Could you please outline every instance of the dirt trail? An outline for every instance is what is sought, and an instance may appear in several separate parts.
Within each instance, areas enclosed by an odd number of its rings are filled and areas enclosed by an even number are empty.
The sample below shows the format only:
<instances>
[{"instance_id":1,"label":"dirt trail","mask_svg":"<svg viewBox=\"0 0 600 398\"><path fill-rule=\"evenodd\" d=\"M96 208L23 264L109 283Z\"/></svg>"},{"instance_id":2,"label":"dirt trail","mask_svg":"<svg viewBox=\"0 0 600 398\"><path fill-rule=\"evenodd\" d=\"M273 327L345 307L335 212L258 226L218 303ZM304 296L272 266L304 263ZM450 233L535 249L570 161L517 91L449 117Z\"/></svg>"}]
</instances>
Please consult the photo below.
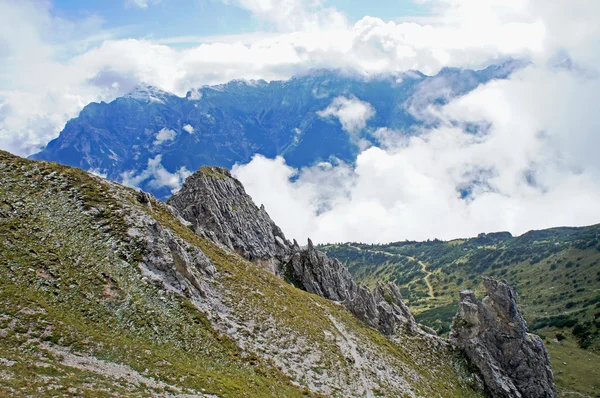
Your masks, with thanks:
<instances>
[{"instance_id":1,"label":"dirt trail","mask_svg":"<svg viewBox=\"0 0 600 398\"><path fill-rule=\"evenodd\" d=\"M382 254L394 257L405 257L412 261L417 262L421 268L422 272L427 275L422 279L426 285L428 289L429 296L433 298L435 297L434 292L433 286L430 281L430 279L433 273L428 270L427 264L415 258L410 256L406 256L398 254L386 252L381 250L368 250L370 249L365 250L358 247L349 245L351 247L360 251L366 251L368 252Z\"/></svg>"},{"instance_id":2,"label":"dirt trail","mask_svg":"<svg viewBox=\"0 0 600 398\"><path fill-rule=\"evenodd\" d=\"M429 291L429 295L431 298L435 297L434 294L434 290L432 285L430 281L430 278L432 274L432 272L428 271L427 266L427 264L421 261L418 261L419 265L420 265L422 270L426 275L423 279L427 286Z\"/></svg>"}]
</instances>

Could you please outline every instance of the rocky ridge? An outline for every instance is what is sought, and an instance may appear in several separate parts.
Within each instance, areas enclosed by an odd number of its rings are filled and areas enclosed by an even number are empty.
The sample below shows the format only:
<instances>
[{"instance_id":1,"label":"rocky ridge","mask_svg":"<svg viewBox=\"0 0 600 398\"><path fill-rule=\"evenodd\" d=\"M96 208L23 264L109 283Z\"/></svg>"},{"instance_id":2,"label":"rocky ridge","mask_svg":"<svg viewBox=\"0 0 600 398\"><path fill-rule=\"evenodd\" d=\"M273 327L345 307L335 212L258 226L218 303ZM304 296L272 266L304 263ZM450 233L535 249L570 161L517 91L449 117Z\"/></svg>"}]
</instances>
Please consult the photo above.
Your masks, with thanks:
<instances>
[{"instance_id":1,"label":"rocky ridge","mask_svg":"<svg viewBox=\"0 0 600 398\"><path fill-rule=\"evenodd\" d=\"M411 333L423 332L402 300L399 289L393 284L378 285L374 292L365 287L357 285L348 271L337 259L331 259L315 248L309 238L307 247L300 247L296 241L288 241L282 231L271 219L263 206L257 207L240 182L232 176L228 169L217 167L202 167L185 181L181 190L168 201L193 228L197 234L204 234L216 242L236 252L249 260L259 264L299 288L327 299L340 302L356 316L367 324L389 335L396 333L400 327Z\"/></svg>"},{"instance_id":2,"label":"rocky ridge","mask_svg":"<svg viewBox=\"0 0 600 398\"><path fill-rule=\"evenodd\" d=\"M555 397L556 393L549 355L540 337L527 332L527 326L517 306L515 293L506 283L489 278L485 278L483 283L488 295L479 302L472 291L466 290L460 293L459 311L453 322L450 341L463 350L468 358L477 368L482 377L487 392L493 397L512 398L516 397L543 398Z\"/></svg>"},{"instance_id":3,"label":"rocky ridge","mask_svg":"<svg viewBox=\"0 0 600 398\"><path fill-rule=\"evenodd\" d=\"M316 249L309 238L307 247L300 247L297 242L288 241L281 230L268 215L263 206L257 207L238 180L234 178L228 170L220 168L202 168L185 182L183 189L168 202L193 226L196 233L205 234L224 246L263 266L267 264L267 269L300 289L343 304L353 314L362 321L388 335L400 333L427 334L417 323L404 302L397 286L393 283L377 284L373 291L355 283L344 265ZM507 284L486 278L485 285L489 295L479 304L471 291L462 291L460 307L452 327L451 344L464 351L469 361L477 368L486 391L493 397L552 397L556 394L548 354L540 338L527 333L527 327L517 307L515 294Z\"/></svg>"},{"instance_id":4,"label":"rocky ridge","mask_svg":"<svg viewBox=\"0 0 600 398\"><path fill-rule=\"evenodd\" d=\"M177 209L144 194L78 170L50 163L26 161L0 151L0 259L5 266L0 268L0 334L0 363L11 365L1 370L0 393L12 396L63 393L85 395L97 390L124 396L301 396L313 393L331 396L481 397L472 380L450 342L418 330L395 285L379 285L372 291L356 286L341 263L316 250L310 241L305 249L279 235L265 211L259 222L251 218L261 211L247 198L207 196L195 223L185 220ZM232 219L251 231L252 224L269 235L255 234L256 241L238 240L228 234ZM221 169L201 170L203 180L222 179L217 185L227 193L237 183ZM233 203L246 203L245 214L232 214ZM309 294L282 280L287 279L316 294ZM265 262L276 266L274 272L265 271ZM232 199L231 206L213 207ZM274 250L275 260L268 259L269 250ZM387 338L366 324L385 332ZM482 340L488 350L492 342ZM206 218L210 208L214 219ZM342 302L347 310L331 300ZM511 323L503 326L510 333Z\"/></svg>"}]
</instances>

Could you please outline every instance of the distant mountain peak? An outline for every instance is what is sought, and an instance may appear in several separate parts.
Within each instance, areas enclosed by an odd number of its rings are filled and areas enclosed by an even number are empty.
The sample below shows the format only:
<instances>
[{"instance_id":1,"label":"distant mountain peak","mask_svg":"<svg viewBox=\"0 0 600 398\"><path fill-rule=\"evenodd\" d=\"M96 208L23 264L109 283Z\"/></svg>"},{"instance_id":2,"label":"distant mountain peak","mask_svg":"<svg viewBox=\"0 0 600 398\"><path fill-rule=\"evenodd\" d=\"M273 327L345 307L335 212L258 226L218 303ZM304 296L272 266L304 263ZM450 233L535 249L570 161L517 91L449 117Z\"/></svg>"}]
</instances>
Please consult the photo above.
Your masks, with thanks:
<instances>
[{"instance_id":1,"label":"distant mountain peak","mask_svg":"<svg viewBox=\"0 0 600 398\"><path fill-rule=\"evenodd\" d=\"M166 103L164 98L174 96L174 94L163 90L157 87L149 85L138 85L129 93L124 95L123 98L128 98L150 102Z\"/></svg>"}]
</instances>

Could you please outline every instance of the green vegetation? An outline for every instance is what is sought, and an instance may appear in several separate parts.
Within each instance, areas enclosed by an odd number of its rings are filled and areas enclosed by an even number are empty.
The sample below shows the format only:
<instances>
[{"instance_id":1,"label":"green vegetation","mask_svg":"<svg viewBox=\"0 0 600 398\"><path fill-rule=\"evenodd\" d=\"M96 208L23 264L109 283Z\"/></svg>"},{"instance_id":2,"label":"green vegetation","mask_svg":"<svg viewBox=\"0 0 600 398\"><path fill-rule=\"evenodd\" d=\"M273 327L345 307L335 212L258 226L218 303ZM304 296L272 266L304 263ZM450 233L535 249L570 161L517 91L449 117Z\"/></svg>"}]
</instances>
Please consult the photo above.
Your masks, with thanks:
<instances>
[{"instance_id":1,"label":"green vegetation","mask_svg":"<svg viewBox=\"0 0 600 398\"><path fill-rule=\"evenodd\" d=\"M577 346L575 353L597 353L600 348L600 225L581 228L558 228L530 232L516 238L507 233L482 234L475 238L450 241L402 242L374 245L355 243L324 245L319 248L346 264L357 280L371 286L378 281L395 281L400 287L403 295L418 321L435 329L441 334L448 333L451 320L457 311L459 290L472 289L481 297L481 277L485 275L507 280L519 295L519 302L531 331L542 334L555 330L569 335L569 346ZM600 379L585 376L585 368L567 367L562 377L557 378L559 387L581 392L600 391ZM431 297L421 262L425 263L430 274L428 279L433 289L433 297ZM560 384L569 379L590 383L579 388L575 385ZM552 362L558 366L557 360L553 357Z\"/></svg>"},{"instance_id":2,"label":"green vegetation","mask_svg":"<svg viewBox=\"0 0 600 398\"><path fill-rule=\"evenodd\" d=\"M583 396L596 397L600 396L600 388L599 384L600 376L600 369L598 365L600 362L600 356L597 351L579 348L576 337L570 334L564 335L560 339L561 333L554 329L544 329L545 337L544 341L551 357L555 380L561 391L561 396L568 397Z\"/></svg>"},{"instance_id":3,"label":"green vegetation","mask_svg":"<svg viewBox=\"0 0 600 398\"><path fill-rule=\"evenodd\" d=\"M109 194L109 188L82 171L53 164L28 162L0 152L0 201L3 211L0 215L0 264L0 331L4 338L0 340L0 356L2 362L11 365L3 367L0 390L4 396L22 395L53 396L57 394L95 396L109 396L113 393L126 396L146 396L152 393L213 393L223 396L237 396L244 392L250 395L301 396L305 392L294 386L278 371L263 361L243 353L230 339L214 330L203 314L176 295L163 295L156 285L143 283L137 266L128 265L140 260L140 244L126 235L121 205ZM62 347L81 358L90 358L97 366L74 366L52 347ZM126 378L112 375L111 364L125 364L133 374L139 374L144 379ZM7 217L8 210L19 213L19 217Z\"/></svg>"}]
</instances>

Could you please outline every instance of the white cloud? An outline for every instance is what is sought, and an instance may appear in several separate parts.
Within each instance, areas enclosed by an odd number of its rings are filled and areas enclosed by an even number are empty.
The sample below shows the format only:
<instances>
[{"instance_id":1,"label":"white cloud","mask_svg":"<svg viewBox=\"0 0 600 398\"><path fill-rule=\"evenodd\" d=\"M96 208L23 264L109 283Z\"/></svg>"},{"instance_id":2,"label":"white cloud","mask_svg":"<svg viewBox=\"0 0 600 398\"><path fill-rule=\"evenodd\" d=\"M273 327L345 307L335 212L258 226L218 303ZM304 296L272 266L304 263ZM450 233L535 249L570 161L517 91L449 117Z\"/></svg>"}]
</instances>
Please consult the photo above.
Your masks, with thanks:
<instances>
[{"instance_id":1,"label":"white cloud","mask_svg":"<svg viewBox=\"0 0 600 398\"><path fill-rule=\"evenodd\" d=\"M183 126L183 130L189 133L189 134L193 134L195 130L194 129L191 125L187 124Z\"/></svg>"},{"instance_id":2,"label":"white cloud","mask_svg":"<svg viewBox=\"0 0 600 398\"><path fill-rule=\"evenodd\" d=\"M171 129L163 128L157 133L155 137L155 141L153 143L154 146L159 146L166 142L167 141L174 141L177 135L177 133Z\"/></svg>"},{"instance_id":3,"label":"white cloud","mask_svg":"<svg viewBox=\"0 0 600 398\"><path fill-rule=\"evenodd\" d=\"M156 189L164 187L169 188L172 194L176 193L181 187L186 178L193 174L183 166L173 173L166 170L162 164L162 155L157 155L153 158L148 159L147 168L138 174L133 170L126 171L121 174L121 183L132 188L139 189L141 183L148 181L149 186Z\"/></svg>"},{"instance_id":4,"label":"white cloud","mask_svg":"<svg viewBox=\"0 0 600 398\"><path fill-rule=\"evenodd\" d=\"M345 241L381 242L407 239L450 238L470 236L483 232L508 230L514 233L562 225L584 225L600 222L600 208L596 205L600 199L600 160L597 154L600 137L600 117L595 110L600 108L600 76L583 76L576 71L531 65L506 80L493 81L462 97L453 99L447 106L438 106L428 117L435 114L438 122L410 137L386 128L378 129L375 134L383 143L382 148L371 147L360 154L353 169L346 165L318 166L297 171L286 165L282 159L271 160L256 156L249 164L235 167L234 171L256 202L264 203L270 215L292 237L303 240L309 236L318 242ZM483 122L489 127L478 135L465 128L468 124ZM274 181L264 181L263 175L274 176ZM298 176L290 182L289 176Z\"/></svg>"},{"instance_id":5,"label":"white cloud","mask_svg":"<svg viewBox=\"0 0 600 398\"><path fill-rule=\"evenodd\" d=\"M92 101L109 101L143 82L183 96L192 87L225 82L237 78L274 80L286 78L312 68L340 68L355 71L366 76L379 73L397 73L416 69L432 75L445 66L480 67L507 57L524 57L540 65L554 58L559 50L565 52L582 68L593 69L599 64L600 52L589 49L598 48L598 25L594 17L600 13L600 2L581 0L549 6L545 0L514 0L503 2L496 0L438 0L429 2L437 11L435 25L424 22L386 22L378 18L366 17L352 25L337 11L313 1L238 0L238 4L250 10L259 18L274 22L282 30L268 35L256 35L252 40L205 43L190 47L174 48L148 40L111 40L111 33L101 30L102 21L94 18L76 22L54 17L50 6L41 7L38 1L0 2L0 103L4 104L0 124L0 147L22 155L31 154L59 133L68 119L75 116L84 105ZM284 28L288 17L293 31Z\"/></svg>"},{"instance_id":6,"label":"white cloud","mask_svg":"<svg viewBox=\"0 0 600 398\"><path fill-rule=\"evenodd\" d=\"M197 101L202 99L202 92L199 90L195 88L192 88L189 93L188 100L193 101Z\"/></svg>"},{"instance_id":7,"label":"white cloud","mask_svg":"<svg viewBox=\"0 0 600 398\"><path fill-rule=\"evenodd\" d=\"M161 2L161 0L125 0L125 5L128 7L136 7L142 9L146 9L151 5L157 4Z\"/></svg>"},{"instance_id":8,"label":"white cloud","mask_svg":"<svg viewBox=\"0 0 600 398\"><path fill-rule=\"evenodd\" d=\"M257 17L265 21L275 24L276 27L284 31L312 31L320 29L324 26L345 28L348 24L346 16L341 12L332 7L324 7L321 1L317 0L234 0L235 3L251 12Z\"/></svg>"},{"instance_id":9,"label":"white cloud","mask_svg":"<svg viewBox=\"0 0 600 398\"><path fill-rule=\"evenodd\" d=\"M371 118L375 115L375 109L367 102L362 101L355 97L348 98L343 96L340 96L335 98L327 108L316 113L323 118L336 117L342 125L342 128L352 136L355 137L365 128L368 121Z\"/></svg>"}]
</instances>

